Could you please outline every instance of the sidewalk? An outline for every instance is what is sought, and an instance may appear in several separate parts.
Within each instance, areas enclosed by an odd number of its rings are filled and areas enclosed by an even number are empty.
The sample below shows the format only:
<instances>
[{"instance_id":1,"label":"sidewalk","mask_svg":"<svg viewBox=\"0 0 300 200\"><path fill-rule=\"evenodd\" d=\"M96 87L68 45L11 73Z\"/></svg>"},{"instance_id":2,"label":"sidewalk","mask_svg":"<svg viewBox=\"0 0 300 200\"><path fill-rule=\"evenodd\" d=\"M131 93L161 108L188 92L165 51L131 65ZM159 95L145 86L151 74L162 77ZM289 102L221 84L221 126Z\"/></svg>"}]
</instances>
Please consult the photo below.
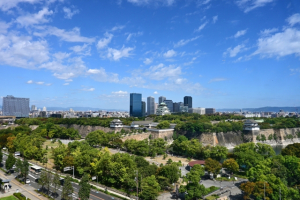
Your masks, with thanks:
<instances>
[{"instance_id":1,"label":"sidewalk","mask_svg":"<svg viewBox=\"0 0 300 200\"><path fill-rule=\"evenodd\" d=\"M20 183L16 180L15 180L13 175L5 176L4 172L0 170L0 178L7 179L9 179L12 187L5 193L2 190L0 193L0 197L4 197L13 195L13 193L19 192L26 196L26 197L31 199L32 200L46 200L48 199L44 197L39 195L38 193L34 191L36 189L28 185L24 185Z\"/></svg>"}]
</instances>

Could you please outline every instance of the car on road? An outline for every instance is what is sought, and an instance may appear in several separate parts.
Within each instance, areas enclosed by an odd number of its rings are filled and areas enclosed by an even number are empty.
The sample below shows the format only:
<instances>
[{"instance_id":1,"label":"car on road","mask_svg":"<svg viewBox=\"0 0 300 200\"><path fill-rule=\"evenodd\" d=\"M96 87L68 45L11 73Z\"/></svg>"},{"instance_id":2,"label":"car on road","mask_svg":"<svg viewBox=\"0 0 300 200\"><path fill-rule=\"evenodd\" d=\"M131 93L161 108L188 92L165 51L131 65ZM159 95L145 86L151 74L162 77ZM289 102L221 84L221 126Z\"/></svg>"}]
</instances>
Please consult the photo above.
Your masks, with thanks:
<instances>
[{"instance_id":1,"label":"car on road","mask_svg":"<svg viewBox=\"0 0 300 200\"><path fill-rule=\"evenodd\" d=\"M26 183L30 183L30 179L28 178L27 177L25 183L28 184Z\"/></svg>"}]
</instances>

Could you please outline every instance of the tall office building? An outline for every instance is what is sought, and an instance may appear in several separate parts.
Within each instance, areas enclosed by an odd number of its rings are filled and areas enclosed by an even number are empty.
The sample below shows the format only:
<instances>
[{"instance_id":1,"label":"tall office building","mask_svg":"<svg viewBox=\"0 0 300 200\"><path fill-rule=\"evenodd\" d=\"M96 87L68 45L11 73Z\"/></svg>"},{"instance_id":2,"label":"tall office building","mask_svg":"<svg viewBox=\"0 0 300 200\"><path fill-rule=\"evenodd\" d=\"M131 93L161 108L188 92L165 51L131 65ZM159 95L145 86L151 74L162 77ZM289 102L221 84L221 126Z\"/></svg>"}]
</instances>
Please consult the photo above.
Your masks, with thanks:
<instances>
[{"instance_id":1,"label":"tall office building","mask_svg":"<svg viewBox=\"0 0 300 200\"><path fill-rule=\"evenodd\" d=\"M184 106L188 106L188 108L192 108L192 97L190 96L185 96L184 99Z\"/></svg>"},{"instance_id":2,"label":"tall office building","mask_svg":"<svg viewBox=\"0 0 300 200\"><path fill-rule=\"evenodd\" d=\"M7 95L7 97L3 97L3 101L2 108L4 117L5 116L16 116L17 118L22 117L29 117L30 108L29 105L29 98L18 98L11 95Z\"/></svg>"},{"instance_id":3,"label":"tall office building","mask_svg":"<svg viewBox=\"0 0 300 200\"><path fill-rule=\"evenodd\" d=\"M173 109L173 101L171 100L164 100L164 102L167 106L169 110L171 113L174 112Z\"/></svg>"},{"instance_id":4,"label":"tall office building","mask_svg":"<svg viewBox=\"0 0 300 200\"><path fill-rule=\"evenodd\" d=\"M183 106L183 103L181 102L174 102L173 105L173 111L174 113L179 112L180 112L180 106Z\"/></svg>"},{"instance_id":5,"label":"tall office building","mask_svg":"<svg viewBox=\"0 0 300 200\"><path fill-rule=\"evenodd\" d=\"M215 114L216 110L215 112L215 108L205 108L205 114Z\"/></svg>"},{"instance_id":6,"label":"tall office building","mask_svg":"<svg viewBox=\"0 0 300 200\"><path fill-rule=\"evenodd\" d=\"M155 98L150 96L151 97L147 97L147 113L148 115L152 115L156 113L155 106Z\"/></svg>"},{"instance_id":7,"label":"tall office building","mask_svg":"<svg viewBox=\"0 0 300 200\"><path fill-rule=\"evenodd\" d=\"M166 97L162 96L160 96L159 99L159 104L160 104L166 100Z\"/></svg>"},{"instance_id":8,"label":"tall office building","mask_svg":"<svg viewBox=\"0 0 300 200\"><path fill-rule=\"evenodd\" d=\"M130 93L130 116L137 117L142 117L142 94L136 93Z\"/></svg>"},{"instance_id":9,"label":"tall office building","mask_svg":"<svg viewBox=\"0 0 300 200\"><path fill-rule=\"evenodd\" d=\"M146 102L144 101L142 101L142 116L144 117L146 114Z\"/></svg>"},{"instance_id":10,"label":"tall office building","mask_svg":"<svg viewBox=\"0 0 300 200\"><path fill-rule=\"evenodd\" d=\"M31 106L31 111L37 110L37 107L34 105Z\"/></svg>"}]
</instances>

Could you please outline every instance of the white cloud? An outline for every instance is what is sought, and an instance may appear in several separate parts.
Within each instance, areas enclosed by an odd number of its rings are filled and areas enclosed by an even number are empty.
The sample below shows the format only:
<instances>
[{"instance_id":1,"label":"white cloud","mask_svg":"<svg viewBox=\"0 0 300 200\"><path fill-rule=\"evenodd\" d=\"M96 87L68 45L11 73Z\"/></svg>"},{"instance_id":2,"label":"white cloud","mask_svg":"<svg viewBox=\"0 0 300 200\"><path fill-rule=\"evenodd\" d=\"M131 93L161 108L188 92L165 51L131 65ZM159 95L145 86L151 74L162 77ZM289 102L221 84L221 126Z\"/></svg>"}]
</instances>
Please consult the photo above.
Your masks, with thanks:
<instances>
[{"instance_id":1,"label":"white cloud","mask_svg":"<svg viewBox=\"0 0 300 200\"><path fill-rule=\"evenodd\" d=\"M89 45L87 44L83 44L85 45L78 45L68 48L71 50L75 53L83 55L91 55L90 50L91 52L91 49Z\"/></svg>"},{"instance_id":2,"label":"white cloud","mask_svg":"<svg viewBox=\"0 0 300 200\"><path fill-rule=\"evenodd\" d=\"M215 82L225 81L228 79L224 78L216 78L212 79L208 82L210 83Z\"/></svg>"},{"instance_id":3,"label":"white cloud","mask_svg":"<svg viewBox=\"0 0 300 200\"><path fill-rule=\"evenodd\" d=\"M146 71L142 73L143 75L148 77L150 79L157 80L161 80L166 78L170 78L179 77L177 76L181 75L181 67L177 67L174 65L165 66L165 65L161 63L155 66L152 66Z\"/></svg>"},{"instance_id":4,"label":"white cloud","mask_svg":"<svg viewBox=\"0 0 300 200\"><path fill-rule=\"evenodd\" d=\"M69 83L65 83L62 85L66 85L64 86L69 85Z\"/></svg>"},{"instance_id":5,"label":"white cloud","mask_svg":"<svg viewBox=\"0 0 300 200\"><path fill-rule=\"evenodd\" d=\"M271 29L266 29L260 32L260 35L264 37L267 36L268 36L272 33L276 32L279 30L277 28L273 28Z\"/></svg>"},{"instance_id":6,"label":"white cloud","mask_svg":"<svg viewBox=\"0 0 300 200\"><path fill-rule=\"evenodd\" d=\"M297 75L295 74L300 73L300 68L292 68L290 69L291 73L290 75Z\"/></svg>"},{"instance_id":7,"label":"white cloud","mask_svg":"<svg viewBox=\"0 0 300 200\"><path fill-rule=\"evenodd\" d=\"M195 37L190 39L185 40L183 39L179 41L175 44L174 43L174 48L175 48L186 45L187 44L190 42L191 42L198 39L200 37L198 36Z\"/></svg>"},{"instance_id":8,"label":"white cloud","mask_svg":"<svg viewBox=\"0 0 300 200\"><path fill-rule=\"evenodd\" d=\"M105 69L104 68L100 68L98 69L91 69L87 70L87 74L93 78L95 80L101 82L115 82L115 83L119 82L118 74L112 73L107 73Z\"/></svg>"},{"instance_id":9,"label":"white cloud","mask_svg":"<svg viewBox=\"0 0 300 200\"><path fill-rule=\"evenodd\" d=\"M245 50L245 45L241 44L242 45L237 45L237 46L233 48L228 48L223 54L225 57L228 53L230 57L234 57L239 53L244 50Z\"/></svg>"},{"instance_id":10,"label":"white cloud","mask_svg":"<svg viewBox=\"0 0 300 200\"><path fill-rule=\"evenodd\" d=\"M128 41L134 36L139 36L143 35L143 32L139 32L135 33L127 33L128 35L126 39L126 41Z\"/></svg>"},{"instance_id":11,"label":"white cloud","mask_svg":"<svg viewBox=\"0 0 300 200\"><path fill-rule=\"evenodd\" d=\"M298 13L297 13L293 15L288 18L287 21L291 26L293 26L298 23L300 24L300 14Z\"/></svg>"},{"instance_id":12,"label":"white cloud","mask_svg":"<svg viewBox=\"0 0 300 200\"><path fill-rule=\"evenodd\" d=\"M13 34L9 34L8 36L0 35L0 62L6 65L18 67L29 68L33 69L37 67L35 66L49 60L49 56L48 45L46 41L42 40L38 41L33 41L31 37L21 36Z\"/></svg>"},{"instance_id":13,"label":"white cloud","mask_svg":"<svg viewBox=\"0 0 300 200\"><path fill-rule=\"evenodd\" d=\"M64 17L68 19L71 19L73 16L74 15L79 13L79 9L78 11L77 9L72 11L70 8L64 7L63 10L65 14L65 16Z\"/></svg>"},{"instance_id":14,"label":"white cloud","mask_svg":"<svg viewBox=\"0 0 300 200\"><path fill-rule=\"evenodd\" d=\"M140 5L138 6L143 5L152 4L159 5L172 6L175 2L175 0L127 0L127 1L136 5Z\"/></svg>"},{"instance_id":15,"label":"white cloud","mask_svg":"<svg viewBox=\"0 0 300 200\"><path fill-rule=\"evenodd\" d=\"M84 88L80 90L85 91L91 92L95 90L95 88Z\"/></svg>"},{"instance_id":16,"label":"white cloud","mask_svg":"<svg viewBox=\"0 0 300 200\"><path fill-rule=\"evenodd\" d=\"M118 25L120 26L115 26L110 30L113 31L121 30L126 27L123 25Z\"/></svg>"},{"instance_id":17,"label":"white cloud","mask_svg":"<svg viewBox=\"0 0 300 200\"><path fill-rule=\"evenodd\" d=\"M275 56L280 57L293 54L300 56L300 31L296 29L292 28L288 28L281 32L277 33L273 35L272 36L259 38L257 43L258 49L251 55L255 55L259 54L262 56L270 57Z\"/></svg>"},{"instance_id":18,"label":"white cloud","mask_svg":"<svg viewBox=\"0 0 300 200\"><path fill-rule=\"evenodd\" d=\"M100 49L105 48L111 41L113 37L113 34L109 33L106 32L104 35L105 37L99 40L97 44L97 48Z\"/></svg>"},{"instance_id":19,"label":"white cloud","mask_svg":"<svg viewBox=\"0 0 300 200\"><path fill-rule=\"evenodd\" d=\"M218 15L217 15L213 17L213 23L216 23L218 19Z\"/></svg>"},{"instance_id":20,"label":"white cloud","mask_svg":"<svg viewBox=\"0 0 300 200\"><path fill-rule=\"evenodd\" d=\"M200 30L204 29L208 22L203 23L202 25L200 25L198 29L195 30L197 31L202 31Z\"/></svg>"},{"instance_id":21,"label":"white cloud","mask_svg":"<svg viewBox=\"0 0 300 200\"><path fill-rule=\"evenodd\" d=\"M154 94L158 94L157 90L156 92L155 90Z\"/></svg>"},{"instance_id":22,"label":"white cloud","mask_svg":"<svg viewBox=\"0 0 300 200\"><path fill-rule=\"evenodd\" d=\"M146 58L143 63L147 65L152 63L154 61L150 58Z\"/></svg>"},{"instance_id":23,"label":"white cloud","mask_svg":"<svg viewBox=\"0 0 300 200\"><path fill-rule=\"evenodd\" d=\"M48 86L51 86L53 84L51 83L48 83L44 85Z\"/></svg>"},{"instance_id":24,"label":"white cloud","mask_svg":"<svg viewBox=\"0 0 300 200\"><path fill-rule=\"evenodd\" d=\"M80 33L80 28L76 27L71 30L72 31L67 31L63 29L56 28L56 27L49 26L47 27L41 27L39 28L43 30L43 32L35 32L34 35L43 37L44 36L49 35L53 35L59 37L61 40L69 42L80 42L91 43L95 41L95 38L90 38L81 36Z\"/></svg>"},{"instance_id":25,"label":"white cloud","mask_svg":"<svg viewBox=\"0 0 300 200\"><path fill-rule=\"evenodd\" d=\"M69 57L70 55L70 53L60 52L56 52L58 53L54 53L53 55L56 59L60 61L64 60L64 59Z\"/></svg>"},{"instance_id":26,"label":"white cloud","mask_svg":"<svg viewBox=\"0 0 300 200\"><path fill-rule=\"evenodd\" d=\"M52 15L53 13L53 11L47 9L49 8L44 8L37 13L33 14L29 14L21 16L16 19L16 22L22 25L23 26L27 26L39 24L47 23L49 20L45 18L47 15Z\"/></svg>"},{"instance_id":27,"label":"white cloud","mask_svg":"<svg viewBox=\"0 0 300 200\"><path fill-rule=\"evenodd\" d=\"M128 92L127 91L123 91L119 90L121 91L112 92L113 95L120 97L124 97L128 96Z\"/></svg>"},{"instance_id":28,"label":"white cloud","mask_svg":"<svg viewBox=\"0 0 300 200\"><path fill-rule=\"evenodd\" d=\"M64 81L68 82L72 82L74 80L70 79L68 79Z\"/></svg>"},{"instance_id":29,"label":"white cloud","mask_svg":"<svg viewBox=\"0 0 300 200\"><path fill-rule=\"evenodd\" d=\"M3 21L0 21L0 34L3 33L7 33L7 30L9 27L11 25Z\"/></svg>"},{"instance_id":30,"label":"white cloud","mask_svg":"<svg viewBox=\"0 0 300 200\"><path fill-rule=\"evenodd\" d=\"M33 82L34 81L31 80L27 81L27 84L32 84Z\"/></svg>"},{"instance_id":31,"label":"white cloud","mask_svg":"<svg viewBox=\"0 0 300 200\"><path fill-rule=\"evenodd\" d=\"M43 83L45 82L36 82L36 84L41 85L45 84Z\"/></svg>"},{"instance_id":32,"label":"white cloud","mask_svg":"<svg viewBox=\"0 0 300 200\"><path fill-rule=\"evenodd\" d=\"M265 6L265 5L274 1L275 0L237 0L236 2L239 7L244 10L245 14L246 13L254 9Z\"/></svg>"},{"instance_id":33,"label":"white cloud","mask_svg":"<svg viewBox=\"0 0 300 200\"><path fill-rule=\"evenodd\" d=\"M128 57L132 54L129 53L135 49L130 47L124 47L124 46L119 50L111 48L108 48L107 57L107 58L112 60L117 61L124 57Z\"/></svg>"},{"instance_id":34,"label":"white cloud","mask_svg":"<svg viewBox=\"0 0 300 200\"><path fill-rule=\"evenodd\" d=\"M41 0L1 0L0 3L0 9L4 11L6 11L12 8L17 6L17 4L22 3L31 3L29 4L39 3L43 1Z\"/></svg>"},{"instance_id":35,"label":"white cloud","mask_svg":"<svg viewBox=\"0 0 300 200\"><path fill-rule=\"evenodd\" d=\"M203 5L209 4L208 3L212 0L204 0L200 3Z\"/></svg>"},{"instance_id":36,"label":"white cloud","mask_svg":"<svg viewBox=\"0 0 300 200\"><path fill-rule=\"evenodd\" d=\"M173 48L172 50L169 50L162 55L166 58L170 58L173 57L177 54L175 50L174 52Z\"/></svg>"},{"instance_id":37,"label":"white cloud","mask_svg":"<svg viewBox=\"0 0 300 200\"><path fill-rule=\"evenodd\" d=\"M236 34L232 37L237 38L246 34L247 33L247 29L243 30L241 30L236 33Z\"/></svg>"}]
</instances>

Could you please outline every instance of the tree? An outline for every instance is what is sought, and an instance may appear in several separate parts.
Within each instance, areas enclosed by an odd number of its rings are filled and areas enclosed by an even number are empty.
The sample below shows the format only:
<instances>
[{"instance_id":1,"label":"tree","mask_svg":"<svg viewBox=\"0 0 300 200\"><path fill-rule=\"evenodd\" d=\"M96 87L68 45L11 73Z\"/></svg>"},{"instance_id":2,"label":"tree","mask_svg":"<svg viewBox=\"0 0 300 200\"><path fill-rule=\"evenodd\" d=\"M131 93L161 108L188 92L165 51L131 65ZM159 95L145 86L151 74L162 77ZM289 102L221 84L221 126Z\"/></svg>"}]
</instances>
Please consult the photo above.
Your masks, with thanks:
<instances>
[{"instance_id":1,"label":"tree","mask_svg":"<svg viewBox=\"0 0 300 200\"><path fill-rule=\"evenodd\" d=\"M52 183L52 177L50 171L47 171L46 174L46 181L47 193L49 196L51 181Z\"/></svg>"},{"instance_id":2,"label":"tree","mask_svg":"<svg viewBox=\"0 0 300 200\"><path fill-rule=\"evenodd\" d=\"M15 157L10 153L8 156L8 157L5 164L5 168L8 170L10 170L12 168L16 161Z\"/></svg>"},{"instance_id":3,"label":"tree","mask_svg":"<svg viewBox=\"0 0 300 200\"><path fill-rule=\"evenodd\" d=\"M73 198L69 196L70 194L71 196L74 190L71 183L71 177L68 175L65 179L63 188L62 193L62 198L66 200L70 200Z\"/></svg>"},{"instance_id":4,"label":"tree","mask_svg":"<svg viewBox=\"0 0 300 200\"><path fill-rule=\"evenodd\" d=\"M91 187L89 183L89 178L87 174L85 173L82 178L79 184L80 188L78 194L79 198L82 200L87 200L89 199Z\"/></svg>"},{"instance_id":5,"label":"tree","mask_svg":"<svg viewBox=\"0 0 300 200\"><path fill-rule=\"evenodd\" d=\"M200 164L196 164L192 167L191 172L194 171L196 171L199 175L199 177L201 177L205 174L204 167L203 168Z\"/></svg>"},{"instance_id":6,"label":"tree","mask_svg":"<svg viewBox=\"0 0 300 200\"><path fill-rule=\"evenodd\" d=\"M25 181L27 177L29 172L29 163L27 159L25 158L22 163L21 172L23 176L25 179Z\"/></svg>"},{"instance_id":7,"label":"tree","mask_svg":"<svg viewBox=\"0 0 300 200\"><path fill-rule=\"evenodd\" d=\"M40 178L38 180L38 184L41 185L43 192L45 188L45 186L47 183L47 176L46 171L43 170L41 173Z\"/></svg>"},{"instance_id":8,"label":"tree","mask_svg":"<svg viewBox=\"0 0 300 200\"><path fill-rule=\"evenodd\" d=\"M167 121L163 121L159 123L156 127L158 129L166 129L170 128L170 123Z\"/></svg>"},{"instance_id":9,"label":"tree","mask_svg":"<svg viewBox=\"0 0 300 200\"><path fill-rule=\"evenodd\" d=\"M232 172L237 172L239 170L239 166L237 162L232 158L231 158L229 159L228 159L224 161L222 166L224 167L222 168L226 168Z\"/></svg>"},{"instance_id":10,"label":"tree","mask_svg":"<svg viewBox=\"0 0 300 200\"><path fill-rule=\"evenodd\" d=\"M90 132L86 137L86 141L87 141L89 145L93 147L94 146L99 145L101 139L99 138L101 137L98 131L92 131L94 132Z\"/></svg>"},{"instance_id":11,"label":"tree","mask_svg":"<svg viewBox=\"0 0 300 200\"><path fill-rule=\"evenodd\" d=\"M154 200L158 197L160 189L159 183L156 180L155 176L154 175L150 175L152 176L147 177L142 180L142 184L141 185L142 191L139 196L143 199L146 200Z\"/></svg>"},{"instance_id":12,"label":"tree","mask_svg":"<svg viewBox=\"0 0 300 200\"><path fill-rule=\"evenodd\" d=\"M57 196L57 190L60 184L60 178L58 174L56 172L52 180L52 184L54 189L53 191L56 196Z\"/></svg>"},{"instance_id":13,"label":"tree","mask_svg":"<svg viewBox=\"0 0 300 200\"><path fill-rule=\"evenodd\" d=\"M171 158L170 157L166 163L167 164L171 164L173 162Z\"/></svg>"},{"instance_id":14,"label":"tree","mask_svg":"<svg viewBox=\"0 0 300 200\"><path fill-rule=\"evenodd\" d=\"M210 158L209 158L205 160L205 169L209 172L214 173L212 174L217 174L220 170L222 168L220 163L217 161Z\"/></svg>"},{"instance_id":15,"label":"tree","mask_svg":"<svg viewBox=\"0 0 300 200\"><path fill-rule=\"evenodd\" d=\"M255 187L255 183L253 182L249 182L249 181L245 183L242 183L240 187L240 188L244 193L244 200L246 200L250 199L250 194L251 196Z\"/></svg>"},{"instance_id":16,"label":"tree","mask_svg":"<svg viewBox=\"0 0 300 200\"><path fill-rule=\"evenodd\" d=\"M220 146L218 145L216 146L211 148L210 155L211 158L219 161L222 159L225 159L226 158L228 153L228 149L224 146Z\"/></svg>"},{"instance_id":17,"label":"tree","mask_svg":"<svg viewBox=\"0 0 300 200\"><path fill-rule=\"evenodd\" d=\"M166 165L161 168L159 172L159 175L164 177L168 178L170 184L171 182L171 184L177 182L179 178L179 168L174 164L169 164L171 165Z\"/></svg>"},{"instance_id":18,"label":"tree","mask_svg":"<svg viewBox=\"0 0 300 200\"><path fill-rule=\"evenodd\" d=\"M290 144L285 147L282 151L281 154L284 155L288 155L295 156L299 158L300 158L300 143L293 143L295 144Z\"/></svg>"}]
</instances>

